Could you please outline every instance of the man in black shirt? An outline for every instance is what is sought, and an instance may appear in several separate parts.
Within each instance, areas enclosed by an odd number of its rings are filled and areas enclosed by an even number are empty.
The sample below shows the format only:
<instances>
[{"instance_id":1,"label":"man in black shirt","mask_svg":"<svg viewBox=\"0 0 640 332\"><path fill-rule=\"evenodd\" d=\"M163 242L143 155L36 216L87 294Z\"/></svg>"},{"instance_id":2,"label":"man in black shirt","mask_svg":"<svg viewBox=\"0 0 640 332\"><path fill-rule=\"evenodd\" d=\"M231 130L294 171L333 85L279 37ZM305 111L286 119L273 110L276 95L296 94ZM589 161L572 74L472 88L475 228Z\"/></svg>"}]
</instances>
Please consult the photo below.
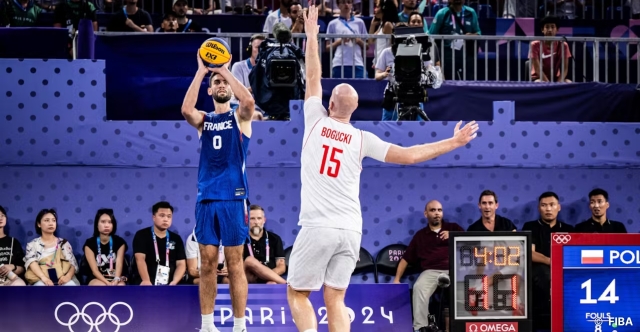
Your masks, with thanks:
<instances>
[{"instance_id":1,"label":"man in black shirt","mask_svg":"<svg viewBox=\"0 0 640 332\"><path fill-rule=\"evenodd\" d=\"M265 230L264 225L266 220L263 208L257 205L250 205L250 231L251 243L246 245L244 252L244 263L246 276L249 283L286 284L286 281L280 276L286 272L285 257L282 241L280 237L276 234Z\"/></svg>"},{"instance_id":2,"label":"man in black shirt","mask_svg":"<svg viewBox=\"0 0 640 332\"><path fill-rule=\"evenodd\" d=\"M516 231L516 227L511 220L496 214L496 212L499 206L497 196L492 190L484 190L481 194L479 200L478 207L480 210L482 215L480 219L475 222L468 227L467 231L486 231L490 232L497 231Z\"/></svg>"},{"instance_id":3,"label":"man in black shirt","mask_svg":"<svg viewBox=\"0 0 640 332\"><path fill-rule=\"evenodd\" d=\"M182 281L186 270L186 260L184 244L180 236L177 234L168 230L172 223L173 207L167 202L157 202L152 209L154 226L142 229L135 234L133 242L133 247L138 274L132 283L135 285L176 285Z\"/></svg>"},{"instance_id":4,"label":"man in black shirt","mask_svg":"<svg viewBox=\"0 0 640 332\"><path fill-rule=\"evenodd\" d=\"M626 227L620 222L607 219L607 211L609 207L608 194L604 189L596 188L589 193L589 206L592 213L591 218L576 225L575 229L576 233L627 233Z\"/></svg>"},{"instance_id":5,"label":"man in black shirt","mask_svg":"<svg viewBox=\"0 0 640 332\"><path fill-rule=\"evenodd\" d=\"M177 32L202 32L202 28L196 23L191 19L187 18L188 4L186 0L176 0L173 6L173 11L176 16L178 20L178 27Z\"/></svg>"},{"instance_id":6,"label":"man in black shirt","mask_svg":"<svg viewBox=\"0 0 640 332\"><path fill-rule=\"evenodd\" d=\"M151 17L149 13L143 9L137 7L137 0L126 0L126 6L114 14L111 19L107 28L108 31L121 32L154 32Z\"/></svg>"},{"instance_id":7,"label":"man in black shirt","mask_svg":"<svg viewBox=\"0 0 640 332\"><path fill-rule=\"evenodd\" d=\"M574 227L557 219L561 207L557 194L553 192L546 192L540 195L538 208L541 217L538 220L526 222L522 227L522 231L530 231L532 242L532 255L533 297L535 310L538 317L548 325L550 317L550 264L552 233L566 233L574 231ZM539 326L543 328L546 326Z\"/></svg>"}]
</instances>

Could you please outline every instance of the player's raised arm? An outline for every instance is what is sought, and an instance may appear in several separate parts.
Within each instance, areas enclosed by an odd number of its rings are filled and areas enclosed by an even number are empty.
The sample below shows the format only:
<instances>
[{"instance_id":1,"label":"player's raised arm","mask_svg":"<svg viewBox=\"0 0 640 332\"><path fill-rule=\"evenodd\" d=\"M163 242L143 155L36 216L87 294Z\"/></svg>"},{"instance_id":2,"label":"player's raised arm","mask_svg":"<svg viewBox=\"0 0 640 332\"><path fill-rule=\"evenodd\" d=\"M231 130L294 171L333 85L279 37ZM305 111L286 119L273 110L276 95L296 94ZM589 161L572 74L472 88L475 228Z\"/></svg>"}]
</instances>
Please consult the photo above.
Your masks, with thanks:
<instances>
[{"instance_id":1,"label":"player's raised arm","mask_svg":"<svg viewBox=\"0 0 640 332\"><path fill-rule=\"evenodd\" d=\"M306 87L305 100L314 97L322 98L321 76L322 74L318 45L318 39L319 27L317 23L318 21L318 9L315 5L315 1L309 1L309 8L305 15L305 31L307 39L306 40L305 58L306 76Z\"/></svg>"},{"instance_id":2,"label":"player's raised arm","mask_svg":"<svg viewBox=\"0 0 640 332\"><path fill-rule=\"evenodd\" d=\"M198 55L197 54L198 70L185 96L181 109L182 114L188 123L200 131L204 121L203 112L198 111L195 107L202 82L205 77L209 72Z\"/></svg>"},{"instance_id":3,"label":"player's raised arm","mask_svg":"<svg viewBox=\"0 0 640 332\"><path fill-rule=\"evenodd\" d=\"M212 68L211 70L213 74L219 74L228 82L232 92L239 101L238 114L241 121L251 121L255 108L255 101L252 94L228 69L231 59L226 64L218 68Z\"/></svg>"},{"instance_id":4,"label":"player's raised arm","mask_svg":"<svg viewBox=\"0 0 640 332\"><path fill-rule=\"evenodd\" d=\"M416 145L409 147L402 147L392 144L389 147L384 157L380 156L378 151L377 157L375 150L380 151L380 146L375 146L380 144L371 143L372 139L367 140L367 151L365 151L365 156L369 156L375 159L390 163L406 165L415 164L429 160L458 148L464 146L476 137L479 126L474 120L460 129L461 123L459 121L455 127L453 137L433 143Z\"/></svg>"}]
</instances>

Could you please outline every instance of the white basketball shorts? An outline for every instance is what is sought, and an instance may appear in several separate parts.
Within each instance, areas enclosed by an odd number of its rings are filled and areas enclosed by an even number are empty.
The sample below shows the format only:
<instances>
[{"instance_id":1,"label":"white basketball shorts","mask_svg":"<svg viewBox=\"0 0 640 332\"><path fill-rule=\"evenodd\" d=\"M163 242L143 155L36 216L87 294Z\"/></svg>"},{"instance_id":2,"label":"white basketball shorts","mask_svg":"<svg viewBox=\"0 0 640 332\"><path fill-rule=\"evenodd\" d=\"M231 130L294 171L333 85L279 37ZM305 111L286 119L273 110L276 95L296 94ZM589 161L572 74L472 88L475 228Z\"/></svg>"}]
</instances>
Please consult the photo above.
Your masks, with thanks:
<instances>
[{"instance_id":1,"label":"white basketball shorts","mask_svg":"<svg viewBox=\"0 0 640 332\"><path fill-rule=\"evenodd\" d=\"M302 227L294 243L289 261L288 283L293 289L301 291L318 291L323 285L340 290L347 289L352 274L355 268L359 255L361 240L361 234L355 231L342 229L319 227Z\"/></svg>"}]
</instances>

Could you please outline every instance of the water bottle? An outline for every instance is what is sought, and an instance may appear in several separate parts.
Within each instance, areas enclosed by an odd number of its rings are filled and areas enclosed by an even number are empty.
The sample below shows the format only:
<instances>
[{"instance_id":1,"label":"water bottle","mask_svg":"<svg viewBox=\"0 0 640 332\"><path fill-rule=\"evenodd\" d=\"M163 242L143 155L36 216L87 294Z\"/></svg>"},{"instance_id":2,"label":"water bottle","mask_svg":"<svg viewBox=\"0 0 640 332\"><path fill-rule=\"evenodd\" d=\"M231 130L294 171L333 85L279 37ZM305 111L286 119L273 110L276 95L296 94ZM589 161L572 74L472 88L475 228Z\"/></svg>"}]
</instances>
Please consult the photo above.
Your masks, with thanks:
<instances>
[{"instance_id":1,"label":"water bottle","mask_svg":"<svg viewBox=\"0 0 640 332\"><path fill-rule=\"evenodd\" d=\"M10 271L7 276L8 279L12 281L16 279L17 277L17 275L12 271ZM4 266L4 264L0 264L0 268Z\"/></svg>"}]
</instances>

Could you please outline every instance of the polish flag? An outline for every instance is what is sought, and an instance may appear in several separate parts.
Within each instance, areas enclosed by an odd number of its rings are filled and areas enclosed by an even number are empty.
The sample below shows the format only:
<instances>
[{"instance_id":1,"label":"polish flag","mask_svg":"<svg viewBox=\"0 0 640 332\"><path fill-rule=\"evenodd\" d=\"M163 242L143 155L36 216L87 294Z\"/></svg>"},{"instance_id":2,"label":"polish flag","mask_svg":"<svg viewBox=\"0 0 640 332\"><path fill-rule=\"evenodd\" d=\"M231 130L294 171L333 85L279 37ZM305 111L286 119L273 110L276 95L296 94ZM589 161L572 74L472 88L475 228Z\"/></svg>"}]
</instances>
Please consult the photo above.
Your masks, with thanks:
<instances>
[{"instance_id":1,"label":"polish flag","mask_svg":"<svg viewBox=\"0 0 640 332\"><path fill-rule=\"evenodd\" d=\"M581 263L584 264L603 264L603 250L581 250Z\"/></svg>"}]
</instances>

